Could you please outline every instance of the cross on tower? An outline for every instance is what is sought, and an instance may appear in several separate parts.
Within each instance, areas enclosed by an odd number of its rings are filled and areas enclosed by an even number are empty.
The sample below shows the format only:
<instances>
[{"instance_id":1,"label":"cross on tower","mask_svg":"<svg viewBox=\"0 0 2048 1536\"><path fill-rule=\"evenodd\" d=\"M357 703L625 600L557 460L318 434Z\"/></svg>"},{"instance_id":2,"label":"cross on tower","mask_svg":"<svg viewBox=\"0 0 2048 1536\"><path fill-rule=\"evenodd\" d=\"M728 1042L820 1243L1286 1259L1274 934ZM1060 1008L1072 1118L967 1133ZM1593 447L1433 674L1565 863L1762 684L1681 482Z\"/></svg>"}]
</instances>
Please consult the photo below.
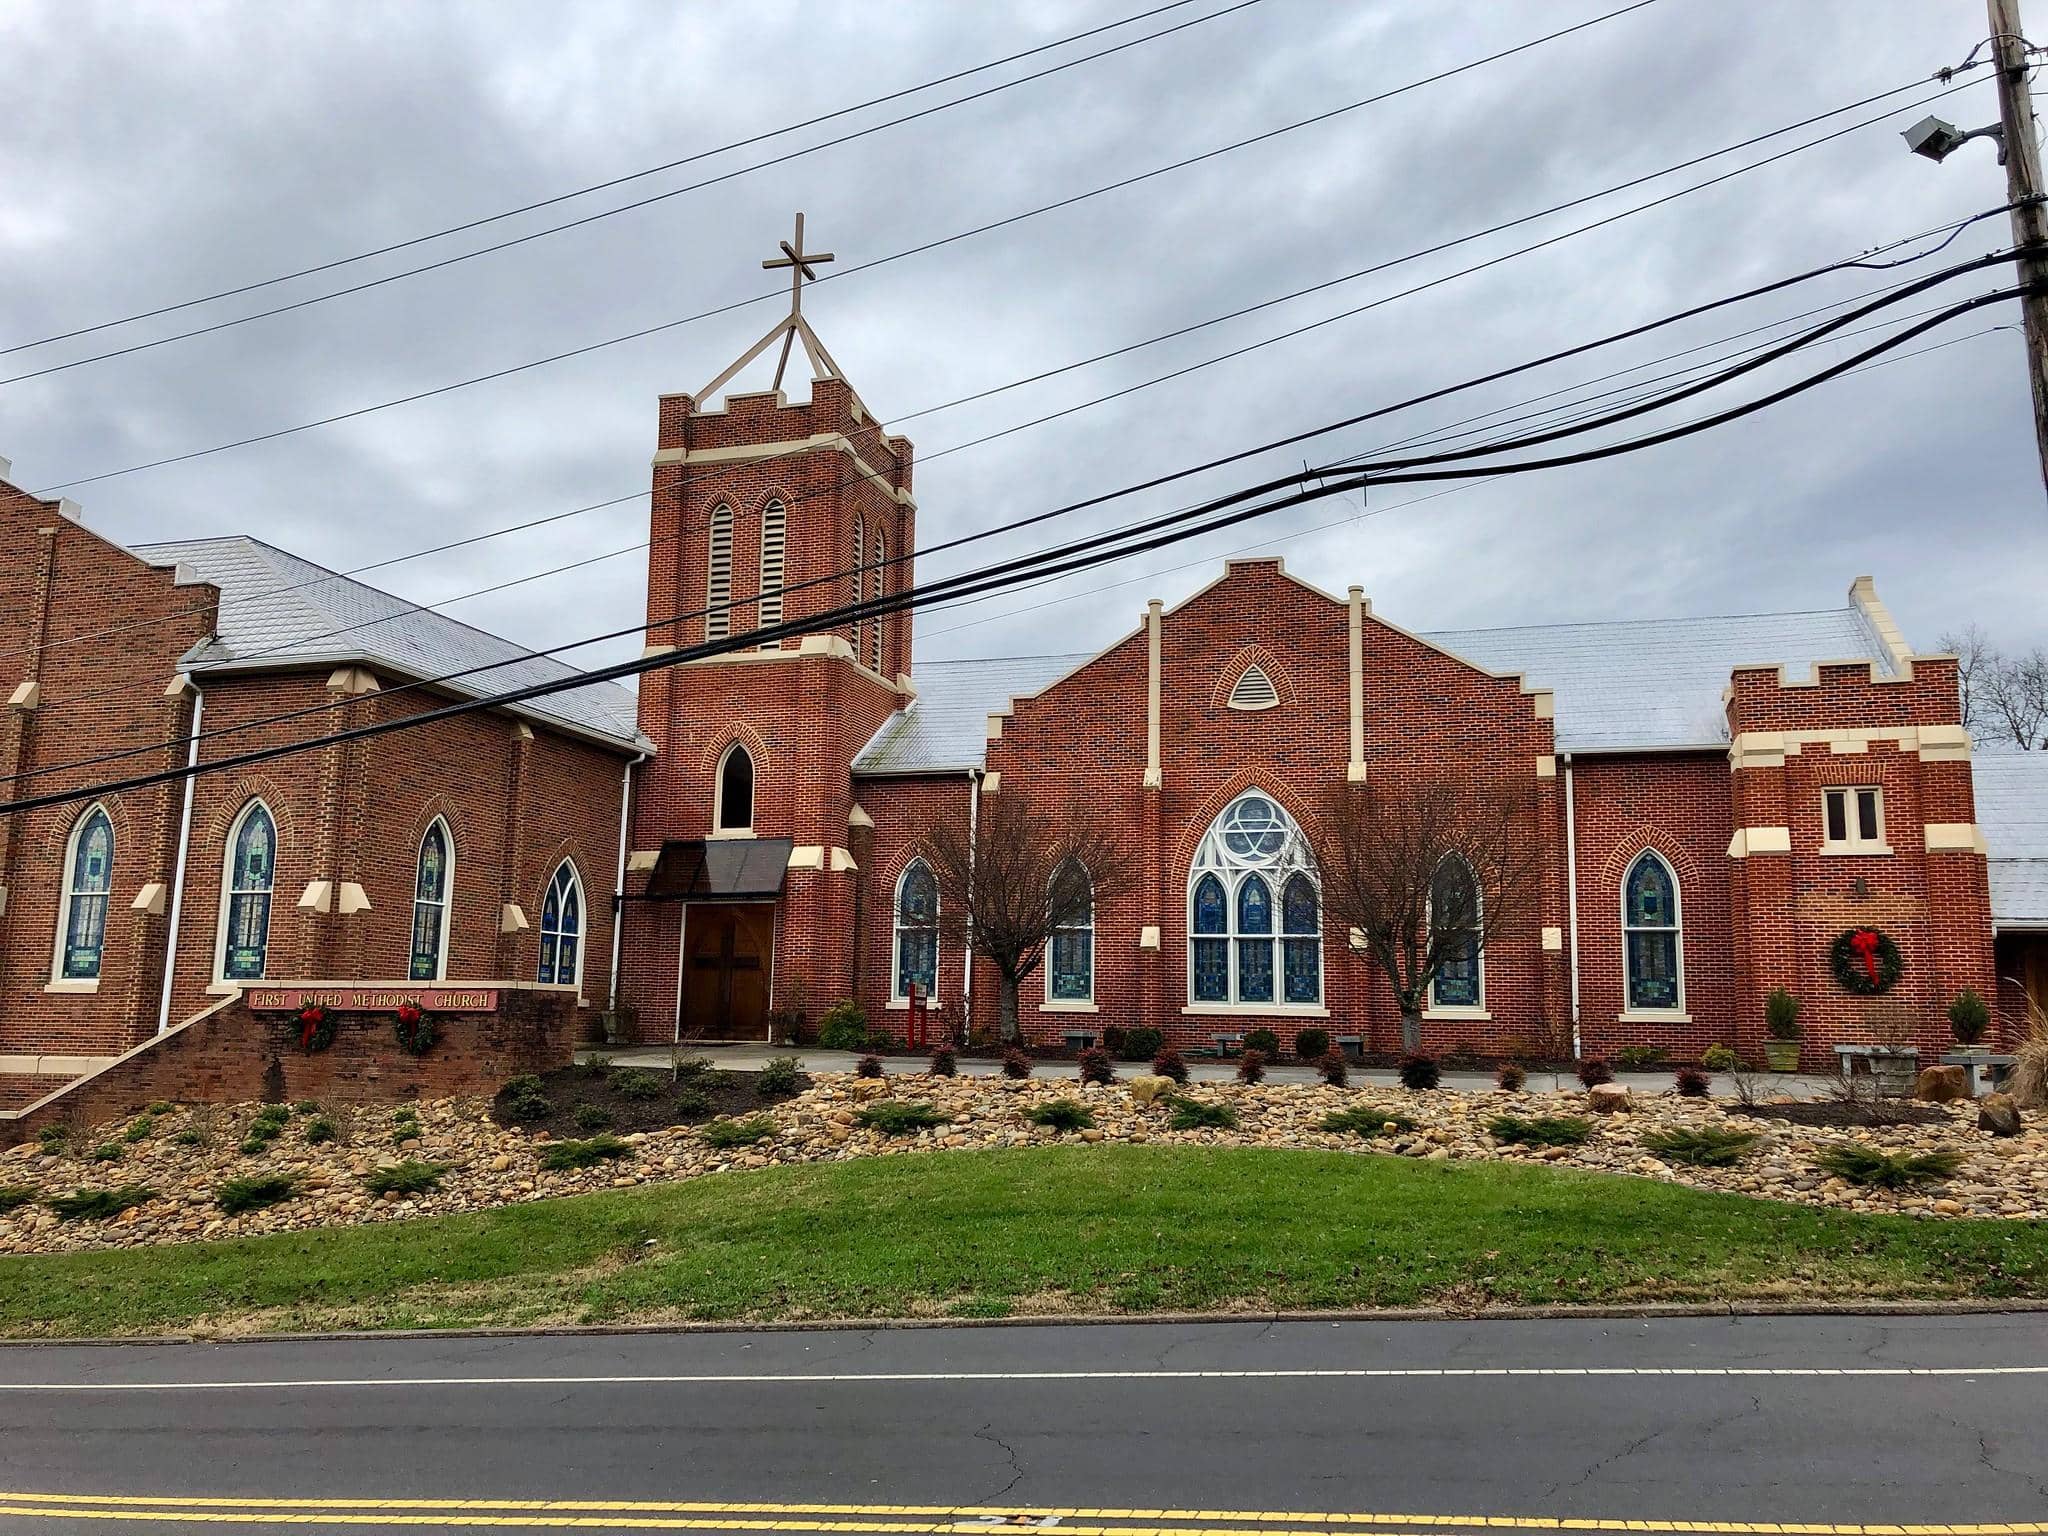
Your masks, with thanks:
<instances>
[{"instance_id":1,"label":"cross on tower","mask_svg":"<svg viewBox=\"0 0 2048 1536\"><path fill-rule=\"evenodd\" d=\"M791 268L791 316L799 315L801 310L801 285L805 280L816 281L817 275L812 266L832 262L835 258L832 252L810 254L803 249L805 217L800 210L795 215L794 243L788 240L779 241L782 257L763 260L763 269Z\"/></svg>"},{"instance_id":2,"label":"cross on tower","mask_svg":"<svg viewBox=\"0 0 2048 1536\"><path fill-rule=\"evenodd\" d=\"M767 334L693 398L707 400L777 341L781 342L772 388L779 392L793 346L800 340L812 364L814 379L841 378L837 365L802 315L801 300L804 282L819 280L815 267L835 260L831 252L814 253L804 249L805 217L800 210L795 217L794 239L777 242L783 255L762 261L764 270L791 269L790 311Z\"/></svg>"}]
</instances>

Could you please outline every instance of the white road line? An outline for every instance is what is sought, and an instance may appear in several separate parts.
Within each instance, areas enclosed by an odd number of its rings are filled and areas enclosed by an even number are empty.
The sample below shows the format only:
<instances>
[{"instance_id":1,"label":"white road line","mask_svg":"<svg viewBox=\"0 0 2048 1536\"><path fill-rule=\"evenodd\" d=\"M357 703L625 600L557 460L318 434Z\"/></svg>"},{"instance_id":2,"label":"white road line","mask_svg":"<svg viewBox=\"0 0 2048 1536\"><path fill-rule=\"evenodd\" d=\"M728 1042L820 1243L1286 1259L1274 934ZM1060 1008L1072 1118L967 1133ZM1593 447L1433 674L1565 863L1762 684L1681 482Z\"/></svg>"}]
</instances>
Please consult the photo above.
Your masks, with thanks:
<instances>
[{"instance_id":1,"label":"white road line","mask_svg":"<svg viewBox=\"0 0 2048 1536\"><path fill-rule=\"evenodd\" d=\"M1274 1369L1099 1370L749 1374L679 1374L333 1378L141 1382L0 1382L0 1393L157 1392L206 1392L338 1389L502 1388L507 1387L753 1385L835 1385L1063 1381L1177 1382L1223 1380L1549 1378L1606 1377L1759 1378L1963 1378L2048 1375L2048 1364L1968 1367L1716 1367L1694 1366L1571 1367L1411 1367Z\"/></svg>"}]
</instances>

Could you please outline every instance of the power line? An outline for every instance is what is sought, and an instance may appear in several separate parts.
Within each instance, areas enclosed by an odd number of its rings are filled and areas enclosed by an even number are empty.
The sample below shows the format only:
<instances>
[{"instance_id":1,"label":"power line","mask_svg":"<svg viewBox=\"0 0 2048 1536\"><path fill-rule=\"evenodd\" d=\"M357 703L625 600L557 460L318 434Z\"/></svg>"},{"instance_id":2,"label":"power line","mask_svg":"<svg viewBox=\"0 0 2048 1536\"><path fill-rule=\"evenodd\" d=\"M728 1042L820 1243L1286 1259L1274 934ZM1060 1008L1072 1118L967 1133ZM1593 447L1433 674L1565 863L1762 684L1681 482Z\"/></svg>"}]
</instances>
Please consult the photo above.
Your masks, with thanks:
<instances>
[{"instance_id":1,"label":"power line","mask_svg":"<svg viewBox=\"0 0 2048 1536\"><path fill-rule=\"evenodd\" d=\"M1268 511L1371 484L1403 483L1526 472L1584 462L1649 447L1745 416L1826 381L1847 368L1892 349L1931 328L1986 304L2013 297L2017 288L1982 294L1947 308L1848 360L1764 396L1707 417L1620 443L1549 458L1490 468L1446 470L1433 467L1448 462L1518 450L1627 420L1730 381L1826 337L1856 318L1967 272L2018 258L2010 252L1963 264L1821 326L1714 379L1669 392L1657 400L1628 407L1579 426L1522 436L1454 454L1424 455L1354 467L1332 464L1281 477L1144 523L1088 538L1050 554L1059 555L1075 549L1099 551L1115 541L1177 527L1180 531L1163 539L1067 566L1052 566L1045 574L1060 574L1207 533ZM669 650L631 662L573 672L566 678L511 689L389 721L345 729L306 741L235 755L196 767L168 770L102 785L96 789L33 797L0 805L0 811L32 808L164 782L196 772L244 766L314 746L353 739L489 707L500 707L741 648L753 649L768 641L864 619L944 600L959 583L997 572L1005 576L991 591L1029 578L1015 576L1050 557L1045 551L908 591L918 595L916 602L880 598L692 647ZM1152 487L1133 487L1029 517L953 541L956 545L1014 530ZM683 614L554 649L565 650L628 634L649 633L695 615ZM1187 517L1233 507L1240 509L1197 529L1186 528ZM1283 493L1289 485L1298 488L1290 498L1243 512L1241 502ZM745 603L727 603L701 612L728 611ZM844 578L841 573L799 585L814 585ZM1201 471L1199 466L1166 478L1175 479ZM99 758L66 766L93 766ZM1305 488L1311 479L1322 483L1312 490Z\"/></svg>"},{"instance_id":2,"label":"power line","mask_svg":"<svg viewBox=\"0 0 2048 1536\"><path fill-rule=\"evenodd\" d=\"M1359 420L1382 416L1490 382L1534 369L1560 360L1641 335L1726 306L1791 286L1835 270L1872 266L1891 266L1897 263L1873 262L1866 257L1850 258L1786 278L1775 280L1737 294L1723 297L1630 329L1625 331L1501 370L1481 378L1434 391L1380 409ZM386 691L385 698L394 693L450 682L541 656L549 656L563 650L572 650L588 645L636 634L657 627L657 623L649 623L581 640L540 652L526 652L519 656L456 671L402 685L400 689ZM2003 258L1989 257L1947 268L1927 278L1887 286L1875 291L1879 295L1878 302L1867 305L1842 321L1832 322L1813 335L1817 337L1832 331L1840 324L1861 314L1869 313L1934 286L1983 267ZM486 592L502 590L563 572L597 563L659 543L674 542L670 537L659 540L644 541L599 555L584 557L566 564L506 580L463 596L476 596ZM161 749L162 743L158 741L121 749L92 758L35 769L25 774L16 774L14 778L33 777L102 763ZM927 557L969 543L976 542L992 533L1010 531L1007 527L961 537L921 551L915 550L904 551L878 566L862 565L862 569L875 569L879 575L881 569L906 563L920 555ZM232 734L320 712L331 706L318 705L255 719L203 733L201 739ZM729 613L757 600L751 598L723 604L719 609L674 616L658 621L659 625L673 624L688 618L695 618L714 611ZM854 573L850 570L836 572L782 589L785 594L848 578ZM388 615L329 632L325 639L353 629L370 627L376 624L391 622L406 615ZM1263 450L1255 449L1229 459L1216 461L1216 465L1232 462ZM124 691L132 685L119 684L100 691L106 693ZM294 641L278 646L276 651L285 651L300 642ZM1977 215L1964 224L1995 214L1998 210L1992 210L1988 213ZM259 659L265 652L255 652L241 660ZM1301 437L1284 440L1283 445L1301 441ZM1894 242L1888 246L1881 246L1878 250L1893 249L1899 242ZM1318 433L1304 434L1308 436L1320 435L1320 431L1333 429L1319 429ZM1636 371L1651 364L1637 364ZM88 693L82 699L90 699L96 695ZM1519 444L1527 439L1510 440ZM301 584L314 586L318 581ZM9 782L8 778L0 778L0 782ZM1481 414L1488 415L1499 413L1495 411ZM1342 425L1356 425L1353 421ZM1805 317L1795 315L1794 320ZM319 580L334 579L330 576ZM1780 325L1791 322L1775 322Z\"/></svg>"},{"instance_id":3,"label":"power line","mask_svg":"<svg viewBox=\"0 0 2048 1536\"><path fill-rule=\"evenodd\" d=\"M1454 76L1649 5L1658 0L1635 0L1618 10L1318 114L999 219L821 275L816 283L838 281L1097 198L1349 113ZM58 483L38 494L62 490L258 444L446 394L602 350L781 297L779 289L486 373L281 429ZM1919 87L1922 82L1913 82L1889 94Z\"/></svg>"},{"instance_id":4,"label":"power line","mask_svg":"<svg viewBox=\"0 0 2048 1536\"><path fill-rule=\"evenodd\" d=\"M533 212L835 120L1185 7L1195 0L1171 0L1168 4L837 110L513 208L354 254L171 304L0 348L0 356L172 313L314 275ZM699 182L375 280L209 326L41 370L47 374L315 304L535 240L788 161L998 93L1246 9L1260 0L1243 0L1222 10L944 103ZM0 381L8 383L40 375L31 373Z\"/></svg>"}]
</instances>

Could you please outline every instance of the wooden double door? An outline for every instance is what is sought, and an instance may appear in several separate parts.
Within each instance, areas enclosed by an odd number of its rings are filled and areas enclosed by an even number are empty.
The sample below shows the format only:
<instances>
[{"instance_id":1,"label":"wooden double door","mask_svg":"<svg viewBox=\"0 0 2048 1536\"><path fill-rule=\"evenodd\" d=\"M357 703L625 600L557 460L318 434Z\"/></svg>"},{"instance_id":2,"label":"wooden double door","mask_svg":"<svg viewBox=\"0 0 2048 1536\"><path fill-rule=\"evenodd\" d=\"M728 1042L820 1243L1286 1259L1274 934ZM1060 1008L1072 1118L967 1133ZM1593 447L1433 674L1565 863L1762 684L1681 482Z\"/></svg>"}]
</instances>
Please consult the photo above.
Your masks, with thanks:
<instances>
[{"instance_id":1,"label":"wooden double door","mask_svg":"<svg viewBox=\"0 0 2048 1536\"><path fill-rule=\"evenodd\" d=\"M687 1040L764 1040L768 1038L767 1016L772 978L776 910L771 904L719 905L687 904L683 922L684 959L678 1037Z\"/></svg>"}]
</instances>

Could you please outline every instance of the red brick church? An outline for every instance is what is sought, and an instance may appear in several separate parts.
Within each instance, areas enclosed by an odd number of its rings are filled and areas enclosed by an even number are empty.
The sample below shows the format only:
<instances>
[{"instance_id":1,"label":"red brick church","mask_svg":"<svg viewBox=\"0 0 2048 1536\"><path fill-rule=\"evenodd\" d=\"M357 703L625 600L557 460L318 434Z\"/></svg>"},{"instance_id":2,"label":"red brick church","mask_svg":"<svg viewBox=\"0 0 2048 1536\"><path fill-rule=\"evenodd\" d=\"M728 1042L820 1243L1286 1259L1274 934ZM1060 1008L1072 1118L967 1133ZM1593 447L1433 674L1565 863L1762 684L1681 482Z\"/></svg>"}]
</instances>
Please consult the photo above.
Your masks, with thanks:
<instances>
[{"instance_id":1,"label":"red brick church","mask_svg":"<svg viewBox=\"0 0 2048 1536\"><path fill-rule=\"evenodd\" d=\"M1865 577L1836 605L1797 612L1429 632L1381 616L1359 587L1323 591L1270 558L1235 560L1184 602L1148 605L1100 652L917 663L910 613L806 629L803 620L909 586L917 537L912 445L878 422L802 316L801 305L698 394L663 397L652 464L649 655L795 623L795 635L646 672L635 695L609 683L142 791L94 793L103 781L568 674L560 664L245 537L119 548L90 531L77 508L0 483L0 799L68 789L68 804L0 814L0 1108L29 1102L260 988L346 984L486 987L501 1009L548 1007L593 1037L607 1011L639 1041L766 1039L771 1016L858 998L881 1028L905 1017L912 989L992 1023L994 976L945 935L935 881L916 848L935 815L1001 795L1085 801L1126 838L1139 878L1056 938L1021 1012L1033 1042L1145 1022L1186 1045L1268 1024L1285 1039L1310 1022L1380 1053L1401 1042L1392 990L1322 909L1291 832L1330 786L1461 768L1530 789L1541 817L1542 899L1526 923L1447 967L1428 1000L1425 1048L1511 1053L1569 1037L1588 1055L1652 1045L1676 1061L1718 1042L1757 1054L1766 994L1782 985L1805 1001L1807 1065L1830 1065L1829 1044L1868 1038L1868 1008L1834 979L1830 949L1845 930L1881 931L1901 962L1891 999L1938 1050L1948 1001L1966 987L1996 1001L2006 1030L2048 983L2048 754L1972 757L1951 657L1916 653ZM774 385L754 394L718 391L779 344ZM807 400L781 387L797 344L811 365Z\"/></svg>"}]
</instances>

